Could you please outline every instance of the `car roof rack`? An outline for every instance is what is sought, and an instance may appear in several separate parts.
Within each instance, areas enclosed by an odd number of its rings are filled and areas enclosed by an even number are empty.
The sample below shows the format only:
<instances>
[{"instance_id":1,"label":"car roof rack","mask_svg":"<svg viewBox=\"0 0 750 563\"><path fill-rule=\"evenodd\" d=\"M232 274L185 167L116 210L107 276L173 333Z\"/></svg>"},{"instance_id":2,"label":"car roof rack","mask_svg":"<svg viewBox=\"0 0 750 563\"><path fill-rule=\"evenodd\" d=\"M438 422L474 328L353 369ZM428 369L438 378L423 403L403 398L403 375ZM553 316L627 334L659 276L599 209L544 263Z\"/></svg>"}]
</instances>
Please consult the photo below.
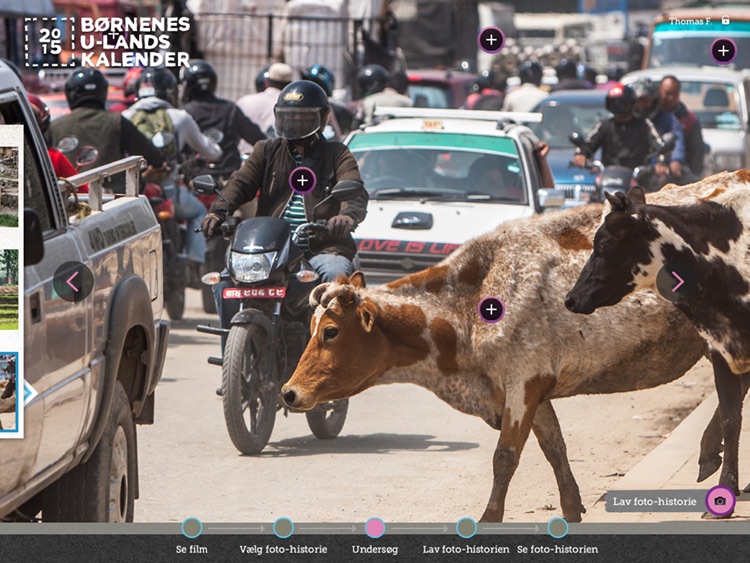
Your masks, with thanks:
<instances>
[{"instance_id":1,"label":"car roof rack","mask_svg":"<svg viewBox=\"0 0 750 563\"><path fill-rule=\"evenodd\" d=\"M381 106L374 109L373 124L389 119L394 118L439 119L466 119L496 122L499 128L504 128L509 124L517 124L540 123L542 119L542 113L475 110L457 109L423 108L405 107L393 107Z\"/></svg>"}]
</instances>

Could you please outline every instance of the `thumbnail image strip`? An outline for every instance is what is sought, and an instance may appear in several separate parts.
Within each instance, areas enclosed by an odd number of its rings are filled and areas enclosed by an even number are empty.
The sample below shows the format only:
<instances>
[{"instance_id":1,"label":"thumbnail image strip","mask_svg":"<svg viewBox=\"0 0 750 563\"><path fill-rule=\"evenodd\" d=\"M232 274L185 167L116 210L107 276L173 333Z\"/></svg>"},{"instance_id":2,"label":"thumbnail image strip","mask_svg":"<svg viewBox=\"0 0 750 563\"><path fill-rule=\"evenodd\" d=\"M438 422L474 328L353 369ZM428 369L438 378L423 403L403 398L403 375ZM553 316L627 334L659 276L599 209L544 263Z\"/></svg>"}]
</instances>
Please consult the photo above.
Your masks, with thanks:
<instances>
[{"instance_id":1,"label":"thumbnail image strip","mask_svg":"<svg viewBox=\"0 0 750 563\"><path fill-rule=\"evenodd\" d=\"M19 326L19 297L18 274L18 249L0 249L0 330L18 330Z\"/></svg>"},{"instance_id":2,"label":"thumbnail image strip","mask_svg":"<svg viewBox=\"0 0 750 563\"><path fill-rule=\"evenodd\" d=\"M19 174L19 151L17 146L4 147L0 147L0 227L18 227Z\"/></svg>"},{"instance_id":3,"label":"thumbnail image strip","mask_svg":"<svg viewBox=\"0 0 750 563\"><path fill-rule=\"evenodd\" d=\"M15 352L0 352L0 438L5 434L17 433L19 428L19 414L20 410L17 398L18 354Z\"/></svg>"}]
</instances>

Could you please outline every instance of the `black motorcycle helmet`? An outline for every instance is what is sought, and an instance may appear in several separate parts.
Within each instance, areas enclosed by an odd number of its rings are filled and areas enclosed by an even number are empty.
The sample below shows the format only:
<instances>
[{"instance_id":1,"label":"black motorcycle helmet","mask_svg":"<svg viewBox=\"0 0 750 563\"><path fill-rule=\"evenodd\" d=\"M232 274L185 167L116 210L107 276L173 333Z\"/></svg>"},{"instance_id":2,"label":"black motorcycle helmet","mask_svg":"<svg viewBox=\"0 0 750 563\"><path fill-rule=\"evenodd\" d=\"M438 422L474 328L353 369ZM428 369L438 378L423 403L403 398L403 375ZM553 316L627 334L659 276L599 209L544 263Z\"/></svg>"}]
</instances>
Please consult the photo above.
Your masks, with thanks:
<instances>
[{"instance_id":1,"label":"black motorcycle helmet","mask_svg":"<svg viewBox=\"0 0 750 563\"><path fill-rule=\"evenodd\" d=\"M530 61L522 63L518 70L519 76L522 83L531 83L540 86L542 82L543 74L543 68L538 62Z\"/></svg>"},{"instance_id":2,"label":"black motorcycle helmet","mask_svg":"<svg viewBox=\"0 0 750 563\"><path fill-rule=\"evenodd\" d=\"M641 78L632 84L636 97L637 112L645 117L649 117L658 110L658 106L660 97L660 84L647 78Z\"/></svg>"},{"instance_id":3,"label":"black motorcycle helmet","mask_svg":"<svg viewBox=\"0 0 750 563\"><path fill-rule=\"evenodd\" d=\"M383 66L373 64L364 66L358 73L358 83L363 97L383 91L389 84L390 74Z\"/></svg>"},{"instance_id":4,"label":"black motorcycle helmet","mask_svg":"<svg viewBox=\"0 0 750 563\"><path fill-rule=\"evenodd\" d=\"M107 97L108 89L108 81L100 71L94 68L81 68L74 69L68 78L65 84L65 91L66 99L71 110L76 108L87 102L92 102L104 109Z\"/></svg>"},{"instance_id":5,"label":"black motorcycle helmet","mask_svg":"<svg viewBox=\"0 0 750 563\"><path fill-rule=\"evenodd\" d=\"M305 139L312 136L323 129L327 123L331 109L325 91L316 83L306 80L302 80L289 83L280 93L277 103L274 108L275 122L275 128L278 136L294 141Z\"/></svg>"},{"instance_id":6,"label":"black motorcycle helmet","mask_svg":"<svg viewBox=\"0 0 750 563\"><path fill-rule=\"evenodd\" d=\"M335 87L335 77L332 71L323 65L317 64L307 67L302 73L302 79L314 82L320 86L326 93L328 97L333 96L333 91Z\"/></svg>"},{"instance_id":7,"label":"black motorcycle helmet","mask_svg":"<svg viewBox=\"0 0 750 563\"><path fill-rule=\"evenodd\" d=\"M628 85L616 84L610 88L606 97L605 106L607 110L616 115L628 114L633 112L636 102L636 94L632 87Z\"/></svg>"},{"instance_id":8,"label":"black motorcycle helmet","mask_svg":"<svg viewBox=\"0 0 750 563\"><path fill-rule=\"evenodd\" d=\"M142 71L136 83L136 94L139 99L154 96L166 101L175 106L177 102L178 85L177 80L172 72L162 67L157 68L147 68Z\"/></svg>"},{"instance_id":9,"label":"black motorcycle helmet","mask_svg":"<svg viewBox=\"0 0 750 563\"><path fill-rule=\"evenodd\" d=\"M567 58L562 58L555 67L556 75L557 73L558 80L569 79L575 79L577 75L577 66L575 61Z\"/></svg>"},{"instance_id":10,"label":"black motorcycle helmet","mask_svg":"<svg viewBox=\"0 0 750 563\"><path fill-rule=\"evenodd\" d=\"M480 92L484 90L493 88L495 78L495 74L493 70L481 70L477 75L473 85L472 86L472 92Z\"/></svg>"},{"instance_id":11,"label":"black motorcycle helmet","mask_svg":"<svg viewBox=\"0 0 750 563\"><path fill-rule=\"evenodd\" d=\"M269 66L265 66L260 70L255 79L256 92L260 93L266 90L266 86L265 82L269 77Z\"/></svg>"},{"instance_id":12,"label":"black motorcycle helmet","mask_svg":"<svg viewBox=\"0 0 750 563\"><path fill-rule=\"evenodd\" d=\"M197 59L190 61L189 67L182 67L180 71L180 81L184 86L184 96L188 99L192 99L197 95L204 93L215 94L218 79L217 74L213 66L204 60Z\"/></svg>"}]
</instances>

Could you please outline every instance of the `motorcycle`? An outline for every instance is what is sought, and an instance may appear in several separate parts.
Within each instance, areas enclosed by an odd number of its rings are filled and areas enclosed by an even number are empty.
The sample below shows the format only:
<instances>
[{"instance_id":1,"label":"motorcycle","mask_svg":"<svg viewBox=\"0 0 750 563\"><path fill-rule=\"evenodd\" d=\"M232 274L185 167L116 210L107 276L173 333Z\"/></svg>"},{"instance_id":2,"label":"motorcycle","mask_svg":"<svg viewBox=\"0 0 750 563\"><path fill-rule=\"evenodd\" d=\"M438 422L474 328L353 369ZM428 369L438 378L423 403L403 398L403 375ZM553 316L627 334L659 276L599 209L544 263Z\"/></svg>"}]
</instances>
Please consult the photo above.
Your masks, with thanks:
<instances>
[{"instance_id":1,"label":"motorcycle","mask_svg":"<svg viewBox=\"0 0 750 563\"><path fill-rule=\"evenodd\" d=\"M610 165L606 166L598 160L587 159L584 168L593 171L599 171L594 181L596 191L590 202L604 202L604 193L613 193L619 191L627 192L630 188L640 184L648 192L657 191L670 180L670 176L660 176L656 174L654 164L645 164L634 169L629 167L618 165ZM668 133L664 137L662 144L658 149L647 156L647 162L656 156L660 162L664 162L665 156L673 150L676 140L673 135ZM572 132L569 137L570 142L577 147L583 147L584 138L577 132ZM572 161L569 166L574 166Z\"/></svg>"},{"instance_id":2,"label":"motorcycle","mask_svg":"<svg viewBox=\"0 0 750 563\"><path fill-rule=\"evenodd\" d=\"M227 337L223 358L209 358L209 363L222 366L222 394L225 420L230 438L239 451L245 454L259 454L270 440L277 411L302 412L288 407L279 397L280 389L292 374L310 338L309 327L312 311L307 300L319 276L304 259L304 252L296 243L306 235L314 238L327 231L326 221L315 221L316 215L334 200L343 201L358 194L360 187L341 186L333 189L330 195L317 204L313 211L313 221L300 225L293 233L287 221L271 217L254 217L243 221L231 216L221 227L222 236L232 238L226 255L226 273L211 272L203 277L204 283L214 285L225 279L234 281L235 288L224 288L223 299L239 299L240 311L232 318L230 330L199 324L198 332ZM342 431L348 408L348 399L322 404L305 413L311 430L318 439L333 439ZM214 194L223 199L215 181L209 174L194 178L193 185L197 193Z\"/></svg>"}]
</instances>

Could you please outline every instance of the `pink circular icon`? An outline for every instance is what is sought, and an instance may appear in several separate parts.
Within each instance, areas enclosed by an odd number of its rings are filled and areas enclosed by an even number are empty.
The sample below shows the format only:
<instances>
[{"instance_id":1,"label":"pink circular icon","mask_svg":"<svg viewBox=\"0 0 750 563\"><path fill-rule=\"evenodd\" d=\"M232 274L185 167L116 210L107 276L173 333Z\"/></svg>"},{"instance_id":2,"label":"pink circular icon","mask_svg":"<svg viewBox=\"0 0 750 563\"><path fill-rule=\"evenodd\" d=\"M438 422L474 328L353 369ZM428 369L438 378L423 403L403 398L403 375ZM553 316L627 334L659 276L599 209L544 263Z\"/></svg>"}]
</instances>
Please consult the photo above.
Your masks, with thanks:
<instances>
[{"instance_id":1,"label":"pink circular icon","mask_svg":"<svg viewBox=\"0 0 750 563\"><path fill-rule=\"evenodd\" d=\"M289 187L295 192L299 194L306 194L310 192L315 188L317 181L316 175L313 170L307 167L299 166L292 171L289 177Z\"/></svg>"},{"instance_id":2,"label":"pink circular icon","mask_svg":"<svg viewBox=\"0 0 750 563\"><path fill-rule=\"evenodd\" d=\"M728 487L719 485L708 490L705 501L708 511L717 516L726 516L732 513L736 504L736 498L732 490Z\"/></svg>"},{"instance_id":3,"label":"pink circular icon","mask_svg":"<svg viewBox=\"0 0 750 563\"><path fill-rule=\"evenodd\" d=\"M386 526L384 521L379 518L375 517L367 520L364 527L366 533L369 537L374 538L378 538L384 535L386 530Z\"/></svg>"},{"instance_id":4,"label":"pink circular icon","mask_svg":"<svg viewBox=\"0 0 750 563\"><path fill-rule=\"evenodd\" d=\"M505 39L503 32L498 27L490 26L482 29L478 36L478 44L481 49L486 52L492 54L498 53L504 45Z\"/></svg>"},{"instance_id":5,"label":"pink circular icon","mask_svg":"<svg viewBox=\"0 0 750 563\"><path fill-rule=\"evenodd\" d=\"M506 309L504 304L500 297L490 296L485 298L479 303L478 312L481 318L486 322L490 324L496 323L503 319Z\"/></svg>"}]
</instances>

